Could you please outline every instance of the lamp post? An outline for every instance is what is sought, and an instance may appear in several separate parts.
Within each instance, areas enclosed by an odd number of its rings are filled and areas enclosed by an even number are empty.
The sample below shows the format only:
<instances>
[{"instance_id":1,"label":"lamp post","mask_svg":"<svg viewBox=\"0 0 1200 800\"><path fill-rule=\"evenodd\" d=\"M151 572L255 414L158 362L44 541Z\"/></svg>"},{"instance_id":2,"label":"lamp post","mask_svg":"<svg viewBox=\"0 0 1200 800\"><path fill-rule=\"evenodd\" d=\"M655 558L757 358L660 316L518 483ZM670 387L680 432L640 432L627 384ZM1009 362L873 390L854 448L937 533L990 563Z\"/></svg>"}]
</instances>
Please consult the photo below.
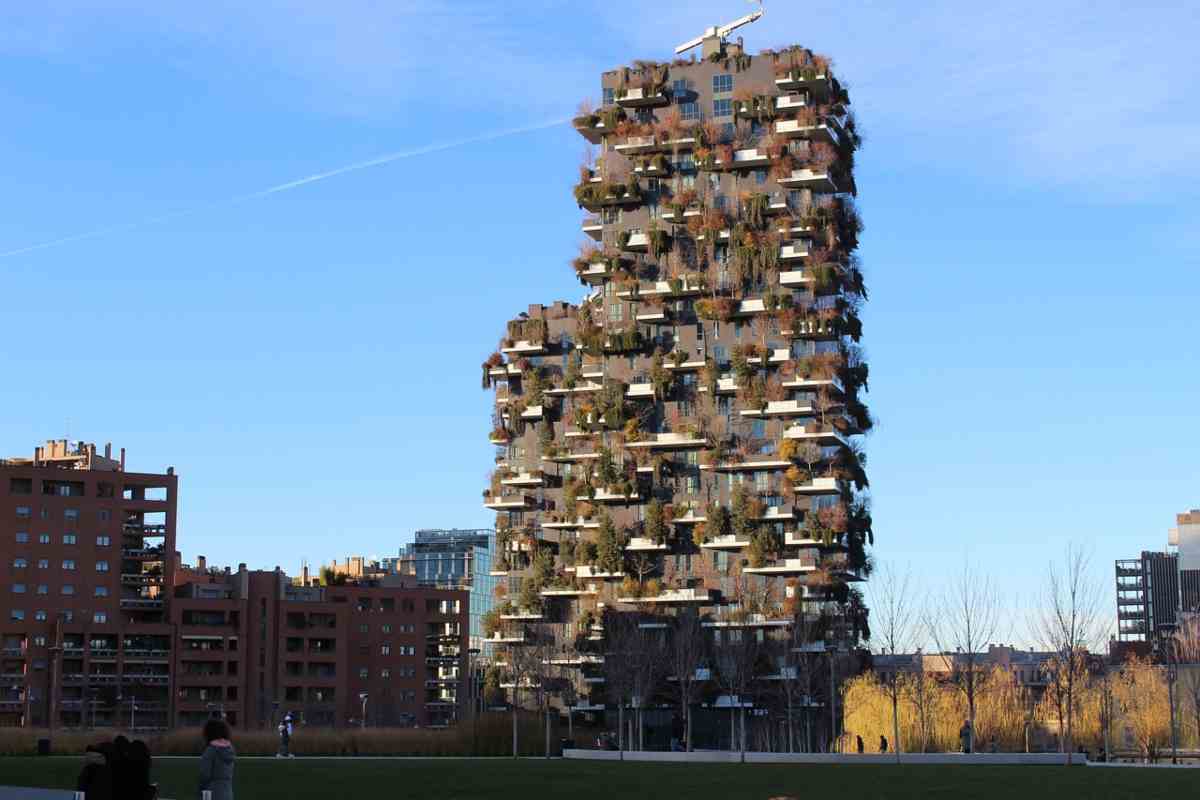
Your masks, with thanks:
<instances>
[{"instance_id":1,"label":"lamp post","mask_svg":"<svg viewBox=\"0 0 1200 800\"><path fill-rule=\"evenodd\" d=\"M478 689L475 674L475 656L479 654L479 648L468 648L468 671L469 689L471 701L472 729L472 752L474 756L478 756L477 737L477 723L479 712L479 705Z\"/></svg>"},{"instance_id":2,"label":"lamp post","mask_svg":"<svg viewBox=\"0 0 1200 800\"><path fill-rule=\"evenodd\" d=\"M364 691L365 692L360 692L358 696L361 702L360 727L365 729L366 725L366 709L368 697L368 693Z\"/></svg>"}]
</instances>

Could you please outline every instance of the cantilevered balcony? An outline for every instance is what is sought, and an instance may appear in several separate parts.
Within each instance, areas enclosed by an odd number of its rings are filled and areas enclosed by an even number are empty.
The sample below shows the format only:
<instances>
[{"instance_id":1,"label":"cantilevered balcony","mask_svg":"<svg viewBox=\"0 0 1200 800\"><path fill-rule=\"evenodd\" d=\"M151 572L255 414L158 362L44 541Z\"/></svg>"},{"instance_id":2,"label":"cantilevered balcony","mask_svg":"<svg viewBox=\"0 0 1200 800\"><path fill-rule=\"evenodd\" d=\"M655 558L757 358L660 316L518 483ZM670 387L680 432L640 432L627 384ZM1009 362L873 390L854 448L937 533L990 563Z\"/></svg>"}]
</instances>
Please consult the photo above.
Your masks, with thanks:
<instances>
[{"instance_id":1,"label":"cantilevered balcony","mask_svg":"<svg viewBox=\"0 0 1200 800\"><path fill-rule=\"evenodd\" d=\"M698 278L689 278L685 277L672 281L665 280L638 284L638 290L625 289L618 291L617 295L623 299L658 298L695 296L700 294L704 291Z\"/></svg>"},{"instance_id":2,"label":"cantilevered balcony","mask_svg":"<svg viewBox=\"0 0 1200 800\"><path fill-rule=\"evenodd\" d=\"M783 382L782 386L786 389L813 391L827 390L838 395L844 394L844 389L841 381L836 378L804 378L798 377Z\"/></svg>"},{"instance_id":3,"label":"cantilevered balcony","mask_svg":"<svg viewBox=\"0 0 1200 800\"><path fill-rule=\"evenodd\" d=\"M801 287L805 287L814 284L815 281L811 271L807 269L793 269L779 272L779 281L781 286L790 288Z\"/></svg>"},{"instance_id":4,"label":"cantilevered balcony","mask_svg":"<svg viewBox=\"0 0 1200 800\"><path fill-rule=\"evenodd\" d=\"M666 323L670 318L667 308L662 306L649 306L643 311L639 311L636 315L636 321L640 323L647 323L651 324L658 323Z\"/></svg>"},{"instance_id":5,"label":"cantilevered balcony","mask_svg":"<svg viewBox=\"0 0 1200 800\"><path fill-rule=\"evenodd\" d=\"M542 589L539 594L543 597L556 598L568 598L588 596L593 596L598 594L598 589L590 587L552 587Z\"/></svg>"},{"instance_id":6,"label":"cantilevered balcony","mask_svg":"<svg viewBox=\"0 0 1200 800\"><path fill-rule=\"evenodd\" d=\"M752 518L756 521L766 523L796 521L796 515L793 507L789 506L769 506L764 508L761 514Z\"/></svg>"},{"instance_id":7,"label":"cantilevered balcony","mask_svg":"<svg viewBox=\"0 0 1200 800\"><path fill-rule=\"evenodd\" d=\"M625 446L629 449L673 450L699 449L706 446L707 442L705 438L696 434L668 432L664 433L646 434L647 438L637 441L627 442Z\"/></svg>"},{"instance_id":8,"label":"cantilevered balcony","mask_svg":"<svg viewBox=\"0 0 1200 800\"><path fill-rule=\"evenodd\" d=\"M789 618L774 618L760 613L750 614L734 615L724 618L703 622L702 627L709 628L781 628L790 626L793 621Z\"/></svg>"},{"instance_id":9,"label":"cantilevered balcony","mask_svg":"<svg viewBox=\"0 0 1200 800\"><path fill-rule=\"evenodd\" d=\"M707 588L683 588L681 589L666 589L656 595L637 597L619 597L617 602L631 604L686 605L711 605L716 602L717 596L715 591Z\"/></svg>"},{"instance_id":10,"label":"cantilevered balcony","mask_svg":"<svg viewBox=\"0 0 1200 800\"><path fill-rule=\"evenodd\" d=\"M779 95L775 99L775 103L776 109L781 111L794 110L808 106L807 97L803 94L798 93L792 94Z\"/></svg>"},{"instance_id":11,"label":"cantilevered balcony","mask_svg":"<svg viewBox=\"0 0 1200 800\"><path fill-rule=\"evenodd\" d=\"M792 465L791 461L775 458L765 458L761 459L727 462L715 465L701 465L700 469L705 471L712 470L718 472L749 472L767 470L777 470L786 469Z\"/></svg>"},{"instance_id":12,"label":"cantilevered balcony","mask_svg":"<svg viewBox=\"0 0 1200 800\"><path fill-rule=\"evenodd\" d=\"M523 472L516 475L501 479L501 484L505 486L534 488L538 487L542 487L546 485L546 478L541 472L533 473Z\"/></svg>"},{"instance_id":13,"label":"cantilevered balcony","mask_svg":"<svg viewBox=\"0 0 1200 800\"><path fill-rule=\"evenodd\" d=\"M657 148L656 138L652 136L633 136L629 137L623 142L616 144L613 149L617 152L628 155L652 152Z\"/></svg>"},{"instance_id":14,"label":"cantilevered balcony","mask_svg":"<svg viewBox=\"0 0 1200 800\"><path fill-rule=\"evenodd\" d=\"M762 409L745 409L740 412L741 416L753 418L767 418L810 417L816 413L811 401L793 400L784 400L780 401L768 401Z\"/></svg>"},{"instance_id":15,"label":"cantilevered balcony","mask_svg":"<svg viewBox=\"0 0 1200 800\"><path fill-rule=\"evenodd\" d=\"M744 567L743 571L750 574L771 575L798 575L815 572L817 568L816 558L785 558L760 567Z\"/></svg>"},{"instance_id":16,"label":"cantilevered balcony","mask_svg":"<svg viewBox=\"0 0 1200 800\"><path fill-rule=\"evenodd\" d=\"M583 220L582 227L582 232L595 240L600 240L602 237L604 226L598 217L589 217Z\"/></svg>"},{"instance_id":17,"label":"cantilevered balcony","mask_svg":"<svg viewBox=\"0 0 1200 800\"><path fill-rule=\"evenodd\" d=\"M810 481L793 484L793 489L796 494L808 496L837 495L841 493L843 482L833 477L814 477Z\"/></svg>"},{"instance_id":18,"label":"cantilevered balcony","mask_svg":"<svg viewBox=\"0 0 1200 800\"><path fill-rule=\"evenodd\" d=\"M810 255L810 250L808 244L804 242L795 242L781 245L779 257L781 261L791 261L806 258Z\"/></svg>"},{"instance_id":19,"label":"cantilevered balcony","mask_svg":"<svg viewBox=\"0 0 1200 800\"><path fill-rule=\"evenodd\" d=\"M513 342L512 346L501 348L501 352L506 355L515 355L519 356L544 354L546 350L545 342L533 342L525 340L518 340Z\"/></svg>"},{"instance_id":20,"label":"cantilevered balcony","mask_svg":"<svg viewBox=\"0 0 1200 800\"><path fill-rule=\"evenodd\" d=\"M549 462L562 463L571 463L584 462L599 459L600 454L596 452L581 452L577 453L567 452L553 455L547 455L541 456L541 460Z\"/></svg>"},{"instance_id":21,"label":"cantilevered balcony","mask_svg":"<svg viewBox=\"0 0 1200 800\"><path fill-rule=\"evenodd\" d=\"M775 133L780 136L796 138L804 138L836 145L840 138L840 129L833 120L827 120L818 124L805 124L798 120L781 120L776 123Z\"/></svg>"},{"instance_id":22,"label":"cantilevered balcony","mask_svg":"<svg viewBox=\"0 0 1200 800\"><path fill-rule=\"evenodd\" d=\"M534 421L542 419L544 414L544 409L542 405L536 405L534 406L529 406L522 410L520 417L523 420L530 421Z\"/></svg>"},{"instance_id":23,"label":"cantilevered balcony","mask_svg":"<svg viewBox=\"0 0 1200 800\"><path fill-rule=\"evenodd\" d=\"M783 438L800 441L812 442L822 446L848 446L848 442L845 436L839 432L829 427L824 428L814 425L794 425L785 430Z\"/></svg>"},{"instance_id":24,"label":"cantilevered balcony","mask_svg":"<svg viewBox=\"0 0 1200 800\"><path fill-rule=\"evenodd\" d=\"M722 550L737 551L749 546L750 542L750 537L739 537L733 533L720 536L712 537L701 544L702 549L715 550Z\"/></svg>"},{"instance_id":25,"label":"cantilevered balcony","mask_svg":"<svg viewBox=\"0 0 1200 800\"><path fill-rule=\"evenodd\" d=\"M806 188L818 192L837 192L838 188L829 171L822 168L802 168L793 170L789 175L779 179L779 185L789 188Z\"/></svg>"},{"instance_id":26,"label":"cantilevered balcony","mask_svg":"<svg viewBox=\"0 0 1200 800\"><path fill-rule=\"evenodd\" d=\"M626 545L624 549L628 552L664 552L670 550L669 545L662 543L657 543L652 539L644 537L631 537Z\"/></svg>"},{"instance_id":27,"label":"cantilevered balcony","mask_svg":"<svg viewBox=\"0 0 1200 800\"><path fill-rule=\"evenodd\" d=\"M726 169L739 169L763 167L770 165L770 158L766 151L756 148L750 148L733 151L731 163L726 163L720 159L716 161L716 166Z\"/></svg>"},{"instance_id":28,"label":"cantilevered balcony","mask_svg":"<svg viewBox=\"0 0 1200 800\"><path fill-rule=\"evenodd\" d=\"M717 379L716 388L716 394L734 394L737 390L736 380L732 377L722 377ZM697 390L703 394L708 392L708 386L700 386Z\"/></svg>"},{"instance_id":29,"label":"cantilevered balcony","mask_svg":"<svg viewBox=\"0 0 1200 800\"><path fill-rule=\"evenodd\" d=\"M737 308L733 311L733 316L745 316L764 313L766 309L763 298L755 298L753 299L747 299L739 301Z\"/></svg>"},{"instance_id":30,"label":"cantilevered balcony","mask_svg":"<svg viewBox=\"0 0 1200 800\"><path fill-rule=\"evenodd\" d=\"M829 77L826 71L819 71L811 67L792 69L786 75L776 78L775 83L777 88L790 92L801 90L807 90L811 93L818 96L824 96L829 91Z\"/></svg>"},{"instance_id":31,"label":"cantilevered balcony","mask_svg":"<svg viewBox=\"0 0 1200 800\"><path fill-rule=\"evenodd\" d=\"M694 524L706 522L706 517L703 511L698 512L696 508L690 507L683 514L677 515L670 521L675 524Z\"/></svg>"},{"instance_id":32,"label":"cantilevered balcony","mask_svg":"<svg viewBox=\"0 0 1200 800\"><path fill-rule=\"evenodd\" d=\"M488 373L490 377L503 379L507 378L518 377L523 373L521 369L516 363L509 363L489 368Z\"/></svg>"},{"instance_id":33,"label":"cantilevered balcony","mask_svg":"<svg viewBox=\"0 0 1200 800\"><path fill-rule=\"evenodd\" d=\"M654 387L652 383L646 382L641 383L633 383L628 386L625 395L627 399L653 399L654 395Z\"/></svg>"},{"instance_id":34,"label":"cantilevered balcony","mask_svg":"<svg viewBox=\"0 0 1200 800\"><path fill-rule=\"evenodd\" d=\"M532 622L544 620L544 614L540 611L528 609L515 609L510 612L501 614L499 619L507 621L519 621Z\"/></svg>"},{"instance_id":35,"label":"cantilevered balcony","mask_svg":"<svg viewBox=\"0 0 1200 800\"><path fill-rule=\"evenodd\" d=\"M588 393L598 391L604 388L602 384L586 380L579 381L573 386L569 388L563 387L558 387L546 390L546 394L553 396L562 396L566 395Z\"/></svg>"},{"instance_id":36,"label":"cantilevered balcony","mask_svg":"<svg viewBox=\"0 0 1200 800\"><path fill-rule=\"evenodd\" d=\"M575 570L576 578L582 580L592 579L601 580L617 580L624 579L625 573L621 571L613 572L603 571L592 565L576 565Z\"/></svg>"},{"instance_id":37,"label":"cantilevered balcony","mask_svg":"<svg viewBox=\"0 0 1200 800\"><path fill-rule=\"evenodd\" d=\"M518 510L532 507L534 503L534 498L523 494L512 495L490 496L485 497L484 507L495 510Z\"/></svg>"},{"instance_id":38,"label":"cantilevered balcony","mask_svg":"<svg viewBox=\"0 0 1200 800\"><path fill-rule=\"evenodd\" d=\"M580 280L590 285L598 285L615 277L618 271L618 265L610 260L591 262L576 272Z\"/></svg>"},{"instance_id":39,"label":"cantilevered balcony","mask_svg":"<svg viewBox=\"0 0 1200 800\"><path fill-rule=\"evenodd\" d=\"M648 89L640 87L627 89L624 95L616 98L616 103L622 107L635 108L665 106L670 104L670 96L664 88L654 88Z\"/></svg>"},{"instance_id":40,"label":"cantilevered balcony","mask_svg":"<svg viewBox=\"0 0 1200 800\"><path fill-rule=\"evenodd\" d=\"M641 498L637 490L630 494L624 494L602 487L596 489L590 499L594 502L624 504L640 502Z\"/></svg>"},{"instance_id":41,"label":"cantilevered balcony","mask_svg":"<svg viewBox=\"0 0 1200 800\"><path fill-rule=\"evenodd\" d=\"M578 517L574 520L543 522L541 524L542 529L555 530L598 529L600 524L598 520L594 519L586 519L582 517Z\"/></svg>"},{"instance_id":42,"label":"cantilevered balcony","mask_svg":"<svg viewBox=\"0 0 1200 800\"><path fill-rule=\"evenodd\" d=\"M496 631L491 638L485 640L494 644L525 644L527 640L523 631L517 632L506 632Z\"/></svg>"}]
</instances>

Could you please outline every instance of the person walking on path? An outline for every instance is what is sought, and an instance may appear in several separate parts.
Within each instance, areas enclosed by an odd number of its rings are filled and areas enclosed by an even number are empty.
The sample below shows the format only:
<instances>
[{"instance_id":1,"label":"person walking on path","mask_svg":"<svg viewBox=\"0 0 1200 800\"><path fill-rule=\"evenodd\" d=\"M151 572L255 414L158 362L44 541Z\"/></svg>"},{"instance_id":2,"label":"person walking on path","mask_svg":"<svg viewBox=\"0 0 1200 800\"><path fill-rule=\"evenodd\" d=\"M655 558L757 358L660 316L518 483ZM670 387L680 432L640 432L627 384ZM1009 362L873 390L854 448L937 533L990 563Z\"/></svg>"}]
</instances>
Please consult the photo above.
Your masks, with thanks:
<instances>
[{"instance_id":1,"label":"person walking on path","mask_svg":"<svg viewBox=\"0 0 1200 800\"><path fill-rule=\"evenodd\" d=\"M291 714L287 713L279 725L278 730L280 745L277 757L281 758L294 756L290 751L290 742L293 731L293 719Z\"/></svg>"},{"instance_id":2,"label":"person walking on path","mask_svg":"<svg viewBox=\"0 0 1200 800\"><path fill-rule=\"evenodd\" d=\"M211 800L234 800L233 784L234 766L236 755L230 739L230 727L221 719L210 719L205 724L203 731L206 747L201 757L199 776L199 788L201 793L206 790L211 792Z\"/></svg>"},{"instance_id":3,"label":"person walking on path","mask_svg":"<svg viewBox=\"0 0 1200 800\"><path fill-rule=\"evenodd\" d=\"M856 746L858 754L864 754L864 742L861 735L856 735Z\"/></svg>"},{"instance_id":4,"label":"person walking on path","mask_svg":"<svg viewBox=\"0 0 1200 800\"><path fill-rule=\"evenodd\" d=\"M965 754L971 753L971 725L969 720L965 720L961 728L960 727L959 735L961 746L961 752Z\"/></svg>"},{"instance_id":5,"label":"person walking on path","mask_svg":"<svg viewBox=\"0 0 1200 800\"><path fill-rule=\"evenodd\" d=\"M880 734L879 747L881 753L888 753L888 741L885 735Z\"/></svg>"}]
</instances>

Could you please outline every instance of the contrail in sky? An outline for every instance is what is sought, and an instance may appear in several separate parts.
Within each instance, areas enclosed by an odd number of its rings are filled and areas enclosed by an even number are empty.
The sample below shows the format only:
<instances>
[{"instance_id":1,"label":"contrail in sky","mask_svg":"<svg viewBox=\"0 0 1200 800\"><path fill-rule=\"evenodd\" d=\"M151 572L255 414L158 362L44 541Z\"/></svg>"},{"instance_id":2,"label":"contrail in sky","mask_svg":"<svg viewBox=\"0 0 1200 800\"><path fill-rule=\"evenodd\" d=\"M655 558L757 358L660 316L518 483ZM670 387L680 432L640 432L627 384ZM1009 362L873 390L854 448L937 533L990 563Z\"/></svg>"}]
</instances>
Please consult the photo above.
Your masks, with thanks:
<instances>
[{"instance_id":1,"label":"contrail in sky","mask_svg":"<svg viewBox=\"0 0 1200 800\"><path fill-rule=\"evenodd\" d=\"M566 123L570 119L565 118L522 127L507 129L386 154L283 183L264 189L215 201L202 205L122 224L92 230L30 245L0 253L1 259L119 232L135 229L182 217L190 216L215 208L262 198L356 171L384 165L400 160L472 144L490 141L509 136L543 130Z\"/></svg>"}]
</instances>

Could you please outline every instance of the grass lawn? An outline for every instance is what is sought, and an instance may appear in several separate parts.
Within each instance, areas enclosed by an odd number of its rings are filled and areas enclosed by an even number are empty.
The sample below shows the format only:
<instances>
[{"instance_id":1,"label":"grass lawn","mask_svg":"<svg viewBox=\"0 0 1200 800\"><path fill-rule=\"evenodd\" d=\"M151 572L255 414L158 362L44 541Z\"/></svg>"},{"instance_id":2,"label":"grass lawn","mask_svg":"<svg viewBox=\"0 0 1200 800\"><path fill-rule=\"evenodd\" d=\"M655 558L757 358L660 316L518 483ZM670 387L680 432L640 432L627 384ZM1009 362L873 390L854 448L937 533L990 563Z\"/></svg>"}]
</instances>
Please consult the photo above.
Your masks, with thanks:
<instances>
[{"instance_id":1,"label":"grass lawn","mask_svg":"<svg viewBox=\"0 0 1200 800\"><path fill-rule=\"evenodd\" d=\"M689 800L762 799L778 796L851 798L994 798L1030 800L1034 798L1173 798L1193 796L1200 773L1187 770L1102 769L1081 767L805 765L673 764L519 760L330 760L298 758L284 761L247 759L237 764L235 791L241 800L282 800L343 797L448 800L483 798L569 798L573 800L634 800L642 798L685 798ZM0 757L0 784L72 788L81 761L65 757ZM155 761L154 775L165 797L187 800L196 798L195 762L188 759L162 759Z\"/></svg>"}]
</instances>

